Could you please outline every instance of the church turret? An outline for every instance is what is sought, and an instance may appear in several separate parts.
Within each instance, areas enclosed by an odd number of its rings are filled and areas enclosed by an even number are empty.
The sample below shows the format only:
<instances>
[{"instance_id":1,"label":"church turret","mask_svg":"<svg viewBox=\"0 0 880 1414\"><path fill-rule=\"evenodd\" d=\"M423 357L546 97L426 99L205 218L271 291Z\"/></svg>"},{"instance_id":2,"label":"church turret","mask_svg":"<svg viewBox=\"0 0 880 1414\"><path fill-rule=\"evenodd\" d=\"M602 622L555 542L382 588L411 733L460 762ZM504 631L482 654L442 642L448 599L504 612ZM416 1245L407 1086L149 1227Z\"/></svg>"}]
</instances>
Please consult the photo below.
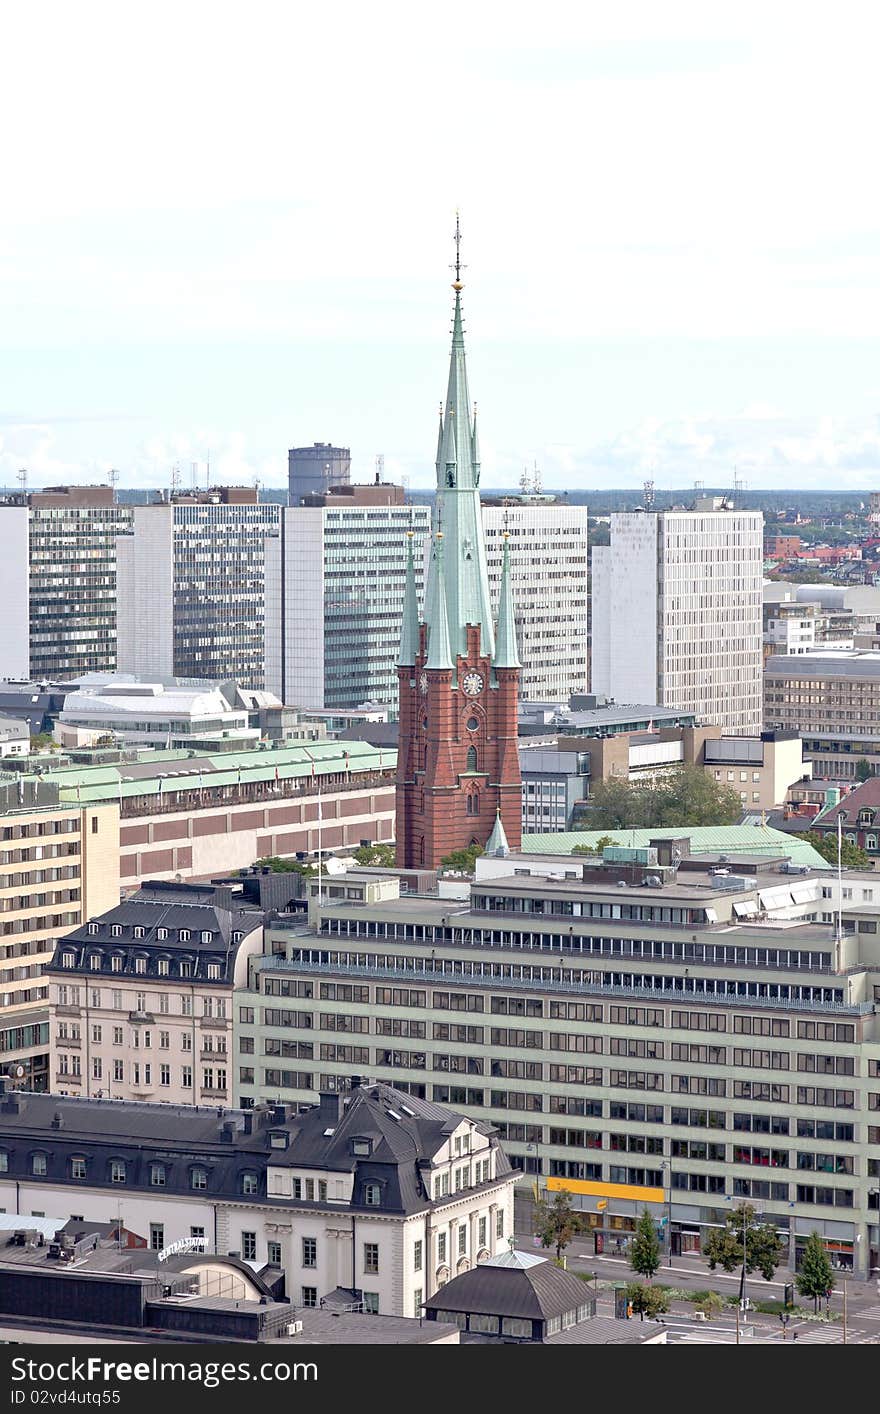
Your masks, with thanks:
<instances>
[{"instance_id":1,"label":"church turret","mask_svg":"<svg viewBox=\"0 0 880 1414\"><path fill-rule=\"evenodd\" d=\"M410 530L408 537L404 598L400 649L398 661L400 666L414 666L419 646L419 630L418 607L413 556L413 534Z\"/></svg>"},{"instance_id":2,"label":"church turret","mask_svg":"<svg viewBox=\"0 0 880 1414\"><path fill-rule=\"evenodd\" d=\"M499 852L518 848L521 838L521 784L517 748L517 707L519 664L507 547L498 610L497 639L489 593L486 554L479 497L480 459L475 406L472 413L467 380L461 295L460 231L457 219L452 342L446 400L442 408L436 459L437 486L432 551L426 575L424 621L416 632L412 609L416 588L408 567L400 661L400 715L397 787L397 863L403 867L435 867L445 855L474 844Z\"/></svg>"}]
</instances>

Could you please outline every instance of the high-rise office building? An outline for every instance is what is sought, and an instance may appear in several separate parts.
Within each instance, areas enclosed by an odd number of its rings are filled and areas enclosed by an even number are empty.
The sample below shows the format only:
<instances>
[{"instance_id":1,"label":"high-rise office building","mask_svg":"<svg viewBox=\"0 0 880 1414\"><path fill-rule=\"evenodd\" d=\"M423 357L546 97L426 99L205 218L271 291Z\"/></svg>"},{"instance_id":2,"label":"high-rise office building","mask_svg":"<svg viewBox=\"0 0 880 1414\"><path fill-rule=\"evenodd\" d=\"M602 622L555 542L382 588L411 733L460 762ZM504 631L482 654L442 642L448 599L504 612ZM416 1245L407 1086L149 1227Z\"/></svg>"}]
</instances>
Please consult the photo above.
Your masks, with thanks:
<instances>
[{"instance_id":1,"label":"high-rise office building","mask_svg":"<svg viewBox=\"0 0 880 1414\"><path fill-rule=\"evenodd\" d=\"M497 603L500 588L503 544L506 531L516 632L521 661L520 696L532 701L563 699L586 692L588 635L588 506L572 505L552 496L525 496L501 500L483 499L482 514L490 595Z\"/></svg>"},{"instance_id":2,"label":"high-rise office building","mask_svg":"<svg viewBox=\"0 0 880 1414\"><path fill-rule=\"evenodd\" d=\"M702 722L718 724L731 734L759 734L762 717L762 559L763 517L760 512L734 509L725 497L701 497L690 511L639 511L613 514L610 545L597 547L592 552L592 691L608 694L619 702L650 702L694 711Z\"/></svg>"},{"instance_id":3,"label":"high-rise office building","mask_svg":"<svg viewBox=\"0 0 880 1414\"><path fill-rule=\"evenodd\" d=\"M141 678L185 677L218 680L233 678L251 689L265 686L264 655L265 546L269 538L278 534L282 509L278 504L260 503L255 488L225 487L174 495L172 499L134 508L131 533L120 536L118 547L118 669Z\"/></svg>"},{"instance_id":4,"label":"high-rise office building","mask_svg":"<svg viewBox=\"0 0 880 1414\"><path fill-rule=\"evenodd\" d=\"M302 506L304 497L328 492L337 487L350 485L351 477L351 458L350 449L319 442L309 446L289 449L288 460L289 490L288 503L290 507Z\"/></svg>"},{"instance_id":5,"label":"high-rise office building","mask_svg":"<svg viewBox=\"0 0 880 1414\"><path fill-rule=\"evenodd\" d=\"M462 321L460 265L457 257L453 332L446 399L441 418L436 460L437 493L434 510L434 532L421 619L418 610L413 551L410 547L399 653L399 739L397 781L397 860L399 867L433 867L453 851L479 844L490 854L521 837L521 783L517 747L517 715L520 666L512 592L508 537L504 537L496 625L491 602L479 492L480 456L476 419L469 396Z\"/></svg>"},{"instance_id":6,"label":"high-rise office building","mask_svg":"<svg viewBox=\"0 0 880 1414\"><path fill-rule=\"evenodd\" d=\"M368 701L391 705L396 710L398 691L396 663L404 601L408 531L420 541L429 534L430 512L427 506L406 506L401 486L373 485L347 486L307 498L307 504L282 511L280 538L267 542L266 573L266 687L290 705L308 708L354 708Z\"/></svg>"},{"instance_id":7,"label":"high-rise office building","mask_svg":"<svg viewBox=\"0 0 880 1414\"><path fill-rule=\"evenodd\" d=\"M112 486L60 486L3 496L0 509L0 677L63 680L91 671L113 670L116 665L116 536L131 525L132 507L117 504Z\"/></svg>"}]
</instances>

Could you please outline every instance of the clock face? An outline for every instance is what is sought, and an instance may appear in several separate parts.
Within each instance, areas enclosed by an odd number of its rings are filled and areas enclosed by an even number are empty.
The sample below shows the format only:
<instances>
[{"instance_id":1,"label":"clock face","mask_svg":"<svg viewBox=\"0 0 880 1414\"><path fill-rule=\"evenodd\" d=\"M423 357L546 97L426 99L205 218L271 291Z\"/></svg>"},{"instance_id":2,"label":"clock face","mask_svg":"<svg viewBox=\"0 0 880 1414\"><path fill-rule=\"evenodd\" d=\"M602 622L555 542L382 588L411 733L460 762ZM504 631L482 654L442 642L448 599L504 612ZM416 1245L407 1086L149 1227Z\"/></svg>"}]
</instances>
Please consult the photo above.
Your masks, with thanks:
<instances>
[{"instance_id":1,"label":"clock face","mask_svg":"<svg viewBox=\"0 0 880 1414\"><path fill-rule=\"evenodd\" d=\"M462 684L464 692L469 696L474 697L480 693L483 687L483 678L478 672L468 672L463 678Z\"/></svg>"},{"instance_id":2,"label":"clock face","mask_svg":"<svg viewBox=\"0 0 880 1414\"><path fill-rule=\"evenodd\" d=\"M423 695L428 693L428 678L426 672L422 671L419 677L418 685L420 691Z\"/></svg>"}]
</instances>

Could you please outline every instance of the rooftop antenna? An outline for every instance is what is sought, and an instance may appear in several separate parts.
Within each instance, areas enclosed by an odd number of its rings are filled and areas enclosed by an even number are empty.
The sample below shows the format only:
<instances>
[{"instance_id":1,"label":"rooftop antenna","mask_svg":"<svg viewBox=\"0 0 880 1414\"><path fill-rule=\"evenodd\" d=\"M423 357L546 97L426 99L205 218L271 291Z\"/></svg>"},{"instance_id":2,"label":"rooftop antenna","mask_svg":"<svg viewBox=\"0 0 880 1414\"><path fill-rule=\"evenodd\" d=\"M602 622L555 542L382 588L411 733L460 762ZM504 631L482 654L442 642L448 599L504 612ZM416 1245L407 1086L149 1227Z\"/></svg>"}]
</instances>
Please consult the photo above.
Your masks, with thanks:
<instances>
[{"instance_id":1,"label":"rooftop antenna","mask_svg":"<svg viewBox=\"0 0 880 1414\"><path fill-rule=\"evenodd\" d=\"M524 497L528 493L529 485L529 475L528 470L525 466L519 479L519 482L521 493Z\"/></svg>"},{"instance_id":2,"label":"rooftop antenna","mask_svg":"<svg viewBox=\"0 0 880 1414\"><path fill-rule=\"evenodd\" d=\"M28 478L28 471L25 469L21 469L17 474L17 479L23 493L27 492Z\"/></svg>"},{"instance_id":3,"label":"rooftop antenna","mask_svg":"<svg viewBox=\"0 0 880 1414\"><path fill-rule=\"evenodd\" d=\"M191 462L191 482L193 491L197 490L198 482L198 462Z\"/></svg>"},{"instance_id":4,"label":"rooftop antenna","mask_svg":"<svg viewBox=\"0 0 880 1414\"><path fill-rule=\"evenodd\" d=\"M171 474L171 489L172 497L179 491L180 485L180 472L179 463L175 462Z\"/></svg>"},{"instance_id":5,"label":"rooftop antenna","mask_svg":"<svg viewBox=\"0 0 880 1414\"><path fill-rule=\"evenodd\" d=\"M384 454L380 453L375 456L375 484L378 485L384 483Z\"/></svg>"},{"instance_id":6,"label":"rooftop antenna","mask_svg":"<svg viewBox=\"0 0 880 1414\"><path fill-rule=\"evenodd\" d=\"M644 505L646 511L653 511L655 504L655 483L653 479L648 479L643 483Z\"/></svg>"},{"instance_id":7,"label":"rooftop antenna","mask_svg":"<svg viewBox=\"0 0 880 1414\"><path fill-rule=\"evenodd\" d=\"M539 495L542 493L542 474L538 468L537 463L535 461L533 472L533 488L534 494Z\"/></svg>"},{"instance_id":8,"label":"rooftop antenna","mask_svg":"<svg viewBox=\"0 0 880 1414\"><path fill-rule=\"evenodd\" d=\"M703 479L699 479L694 481L694 490L698 493L702 493L705 489L705 483Z\"/></svg>"},{"instance_id":9,"label":"rooftop antenna","mask_svg":"<svg viewBox=\"0 0 880 1414\"><path fill-rule=\"evenodd\" d=\"M120 478L120 474L118 470L114 469L111 469L108 474L108 483L113 490L114 494Z\"/></svg>"}]
</instances>

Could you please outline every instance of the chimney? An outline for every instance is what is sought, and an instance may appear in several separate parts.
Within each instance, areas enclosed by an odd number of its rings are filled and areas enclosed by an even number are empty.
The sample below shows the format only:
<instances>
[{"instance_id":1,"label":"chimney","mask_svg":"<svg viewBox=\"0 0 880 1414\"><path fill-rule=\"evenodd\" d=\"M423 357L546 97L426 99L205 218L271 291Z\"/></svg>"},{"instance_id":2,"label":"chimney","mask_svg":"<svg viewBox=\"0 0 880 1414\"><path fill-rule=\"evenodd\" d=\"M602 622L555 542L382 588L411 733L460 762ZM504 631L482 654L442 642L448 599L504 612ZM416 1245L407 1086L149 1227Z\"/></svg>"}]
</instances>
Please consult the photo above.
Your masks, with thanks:
<instances>
[{"instance_id":1,"label":"chimney","mask_svg":"<svg viewBox=\"0 0 880 1414\"><path fill-rule=\"evenodd\" d=\"M63 1117L60 1111L56 1111L51 1122L51 1127L54 1129L61 1129L63 1126Z\"/></svg>"},{"instance_id":2,"label":"chimney","mask_svg":"<svg viewBox=\"0 0 880 1414\"><path fill-rule=\"evenodd\" d=\"M253 1111L250 1109L243 1111L243 1133L250 1136L253 1132Z\"/></svg>"},{"instance_id":3,"label":"chimney","mask_svg":"<svg viewBox=\"0 0 880 1414\"><path fill-rule=\"evenodd\" d=\"M343 1114L343 1093L336 1091L331 1092L321 1092L319 1096L318 1115L329 1126L336 1126Z\"/></svg>"}]
</instances>

